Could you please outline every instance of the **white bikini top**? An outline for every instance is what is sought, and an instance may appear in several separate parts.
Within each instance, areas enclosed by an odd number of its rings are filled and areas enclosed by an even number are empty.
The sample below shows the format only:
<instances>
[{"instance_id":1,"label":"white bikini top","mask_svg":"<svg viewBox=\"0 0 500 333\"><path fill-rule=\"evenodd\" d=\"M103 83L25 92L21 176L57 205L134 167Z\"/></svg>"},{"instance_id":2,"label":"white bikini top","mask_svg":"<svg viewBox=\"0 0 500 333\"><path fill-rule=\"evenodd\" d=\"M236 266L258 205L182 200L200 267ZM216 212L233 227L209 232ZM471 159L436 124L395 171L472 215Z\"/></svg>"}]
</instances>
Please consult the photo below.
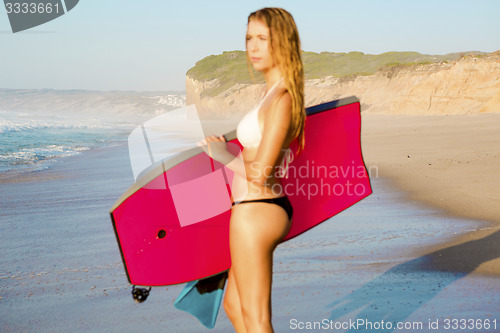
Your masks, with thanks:
<instances>
[{"instance_id":1,"label":"white bikini top","mask_svg":"<svg viewBox=\"0 0 500 333\"><path fill-rule=\"evenodd\" d=\"M239 123L237 127L237 137L240 143L246 148L259 146L262 138L262 134L260 128L258 118L260 108L270 94L278 85L284 79L282 78L275 83L261 99L256 107L246 114ZM278 177L286 177L288 166L293 160L293 153L291 149L287 148L284 153L283 159L276 173Z\"/></svg>"}]
</instances>

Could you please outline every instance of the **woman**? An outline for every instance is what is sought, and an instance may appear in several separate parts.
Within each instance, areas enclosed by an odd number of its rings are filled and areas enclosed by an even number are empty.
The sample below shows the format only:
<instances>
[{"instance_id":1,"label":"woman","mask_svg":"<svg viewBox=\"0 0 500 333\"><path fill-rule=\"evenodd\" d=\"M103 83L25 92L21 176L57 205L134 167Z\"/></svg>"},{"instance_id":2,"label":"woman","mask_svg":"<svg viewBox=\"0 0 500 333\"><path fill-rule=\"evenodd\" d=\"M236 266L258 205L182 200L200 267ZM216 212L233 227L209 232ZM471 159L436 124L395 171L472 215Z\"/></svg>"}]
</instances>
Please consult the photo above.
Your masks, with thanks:
<instances>
[{"instance_id":1,"label":"woman","mask_svg":"<svg viewBox=\"0 0 500 333\"><path fill-rule=\"evenodd\" d=\"M285 10L278 8L265 8L249 14L246 39L247 59L252 64L254 69L263 75L267 88L258 106L244 117L237 128L237 136L244 148L242 153L243 161L235 162L234 157L225 150L224 137L211 136L206 138L209 153L216 159L224 163L238 174L245 175L248 189L243 200L238 199L233 205L230 223L230 248L232 265L229 271L224 307L237 332L272 332L271 315L271 292L273 251L287 234L291 226L292 208L287 197L282 194L280 178L286 174L286 168L293 156L289 146L292 141L298 139L299 151L304 148L304 129L305 115L303 95L303 67L301 57L300 42L296 26L292 16Z\"/></svg>"}]
</instances>

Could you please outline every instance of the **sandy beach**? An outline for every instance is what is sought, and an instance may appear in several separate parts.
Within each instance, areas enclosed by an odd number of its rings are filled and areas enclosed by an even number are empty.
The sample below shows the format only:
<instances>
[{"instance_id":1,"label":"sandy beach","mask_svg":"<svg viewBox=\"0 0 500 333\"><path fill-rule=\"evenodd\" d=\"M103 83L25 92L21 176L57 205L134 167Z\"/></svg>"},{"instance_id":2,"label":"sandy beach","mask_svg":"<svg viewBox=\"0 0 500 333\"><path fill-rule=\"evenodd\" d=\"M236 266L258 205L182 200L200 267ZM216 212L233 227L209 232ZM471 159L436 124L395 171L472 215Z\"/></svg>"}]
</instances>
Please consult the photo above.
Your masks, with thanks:
<instances>
[{"instance_id":1,"label":"sandy beach","mask_svg":"<svg viewBox=\"0 0 500 333\"><path fill-rule=\"evenodd\" d=\"M454 240L453 245L474 241L474 250L456 254L461 258L455 264L457 270L476 264L475 273L500 275L500 197L499 192L500 180L496 175L500 169L500 114L455 115L445 116L392 116L364 114L363 119L362 140L365 162L370 165L376 165L381 176L390 179L392 184L403 190L410 200L415 200L443 210L455 216L485 221L478 229ZM487 261L480 261L475 255L479 252L489 253L493 256Z\"/></svg>"},{"instance_id":2,"label":"sandy beach","mask_svg":"<svg viewBox=\"0 0 500 333\"><path fill-rule=\"evenodd\" d=\"M497 325L495 329L469 329L468 332L499 331L500 286L497 275L499 240L495 211L499 205L494 193L496 179L487 172L498 166L499 156L495 127L500 117L492 115L449 117L409 117L364 115L362 136L365 161L371 172L374 193L364 200L303 235L281 245L276 251L273 296L273 320L277 332L299 331L310 325L327 322L334 326L319 328L340 332L433 332L445 330L446 320L466 318ZM191 316L174 308L173 303L183 286L156 287L144 304L133 303L108 213L115 200L134 181L125 143L110 147L101 147L62 160L45 170L21 174L4 174L0 182L1 197L0 252L0 332L197 332L208 331ZM374 323L391 322L394 326L375 330L364 325L345 327L346 323L358 320ZM213 332L233 332L232 327L223 310ZM396 328L397 323L413 329Z\"/></svg>"}]
</instances>

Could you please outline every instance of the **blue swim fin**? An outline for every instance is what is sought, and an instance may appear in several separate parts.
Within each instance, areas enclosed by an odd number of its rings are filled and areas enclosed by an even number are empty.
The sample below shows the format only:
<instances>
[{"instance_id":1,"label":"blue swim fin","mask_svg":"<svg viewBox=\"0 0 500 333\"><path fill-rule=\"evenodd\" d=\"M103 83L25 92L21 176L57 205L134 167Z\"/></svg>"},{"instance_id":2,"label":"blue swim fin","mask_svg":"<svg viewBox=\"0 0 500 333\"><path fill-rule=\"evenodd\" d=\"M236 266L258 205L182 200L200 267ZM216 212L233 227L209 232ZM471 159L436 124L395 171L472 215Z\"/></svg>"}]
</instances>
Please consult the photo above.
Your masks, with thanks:
<instances>
[{"instance_id":1,"label":"blue swim fin","mask_svg":"<svg viewBox=\"0 0 500 333\"><path fill-rule=\"evenodd\" d=\"M205 279L188 282L176 300L174 306L178 309L188 312L194 316L206 327L212 329L215 325L224 292L224 289L227 278L227 271Z\"/></svg>"}]
</instances>

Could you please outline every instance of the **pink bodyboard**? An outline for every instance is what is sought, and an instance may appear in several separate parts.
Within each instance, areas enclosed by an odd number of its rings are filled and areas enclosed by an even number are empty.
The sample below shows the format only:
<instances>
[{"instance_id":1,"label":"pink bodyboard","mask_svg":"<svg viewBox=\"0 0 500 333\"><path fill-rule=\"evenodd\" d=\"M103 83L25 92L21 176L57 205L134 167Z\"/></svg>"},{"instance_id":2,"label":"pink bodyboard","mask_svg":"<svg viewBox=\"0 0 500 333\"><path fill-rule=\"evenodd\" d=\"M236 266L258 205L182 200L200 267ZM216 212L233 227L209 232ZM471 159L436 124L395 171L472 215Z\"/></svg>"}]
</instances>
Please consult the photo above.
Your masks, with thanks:
<instances>
[{"instance_id":1,"label":"pink bodyboard","mask_svg":"<svg viewBox=\"0 0 500 333\"><path fill-rule=\"evenodd\" d=\"M229 269L231 263L229 249L229 228L232 172L198 149L183 153L176 157L174 165L164 163L148 171L141 184L136 183L119 199L110 212L116 236L129 282L134 285L153 286L177 284L210 276ZM354 96L309 108L305 127L306 149L291 162L288 171L288 178L283 179L284 194L288 194L294 210L292 227L285 240L292 238L328 219L372 193L368 174L362 158L360 139L361 124L360 103ZM229 149L237 156L241 147L233 132L225 135L232 144Z\"/></svg>"}]
</instances>

